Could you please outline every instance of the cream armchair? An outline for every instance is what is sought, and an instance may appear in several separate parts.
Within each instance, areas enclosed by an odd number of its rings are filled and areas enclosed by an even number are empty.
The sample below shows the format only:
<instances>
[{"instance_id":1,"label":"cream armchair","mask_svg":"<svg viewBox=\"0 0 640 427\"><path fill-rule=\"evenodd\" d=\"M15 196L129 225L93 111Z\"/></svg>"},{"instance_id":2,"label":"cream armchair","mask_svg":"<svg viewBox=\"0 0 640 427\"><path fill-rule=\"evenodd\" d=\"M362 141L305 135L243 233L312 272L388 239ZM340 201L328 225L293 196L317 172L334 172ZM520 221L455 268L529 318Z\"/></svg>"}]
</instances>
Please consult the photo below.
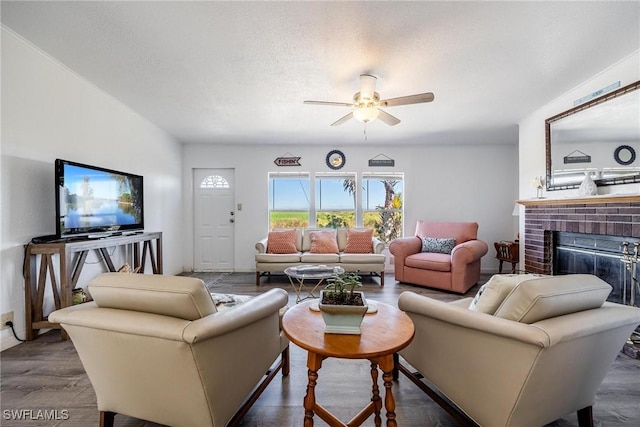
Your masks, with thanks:
<instances>
[{"instance_id":1,"label":"cream armchair","mask_svg":"<svg viewBox=\"0 0 640 427\"><path fill-rule=\"evenodd\" d=\"M580 426L593 426L592 408L597 390L612 363L635 327L640 323L640 308L604 302L612 287L596 277L587 275L518 278L509 284L505 278L491 280L476 301L469 298L450 303L445 303L410 292L401 293L398 304L413 320L416 330L415 339L400 355L442 394L437 394L407 367L401 364L398 368L458 420L462 425L540 427L577 410Z\"/></svg>"},{"instance_id":2,"label":"cream armchair","mask_svg":"<svg viewBox=\"0 0 640 427\"><path fill-rule=\"evenodd\" d=\"M96 393L101 426L112 426L115 414L119 413L169 426L223 426L236 424L280 369L285 376L289 372L288 341L280 332L279 311L289 302L286 290L272 289L238 306L217 312L211 296L201 280L187 277L113 273L104 273L87 286L94 302L77 305L53 312L48 320L60 324L69 334Z\"/></svg>"}]
</instances>

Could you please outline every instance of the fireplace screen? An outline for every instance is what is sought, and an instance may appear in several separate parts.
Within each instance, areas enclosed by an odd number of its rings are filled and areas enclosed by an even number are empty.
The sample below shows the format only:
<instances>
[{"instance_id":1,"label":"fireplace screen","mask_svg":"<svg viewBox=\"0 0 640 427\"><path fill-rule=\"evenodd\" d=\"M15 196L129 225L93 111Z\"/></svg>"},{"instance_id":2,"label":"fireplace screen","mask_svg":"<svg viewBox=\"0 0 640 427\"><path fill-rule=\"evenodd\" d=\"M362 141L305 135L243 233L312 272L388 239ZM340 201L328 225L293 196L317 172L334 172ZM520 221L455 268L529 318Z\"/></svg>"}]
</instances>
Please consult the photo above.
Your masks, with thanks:
<instances>
[{"instance_id":1,"label":"fireplace screen","mask_svg":"<svg viewBox=\"0 0 640 427\"><path fill-rule=\"evenodd\" d=\"M553 274L593 274L610 284L613 289L607 301L630 305L640 306L640 287L638 283L636 274L640 243L629 238L562 232L554 232L554 251Z\"/></svg>"}]
</instances>

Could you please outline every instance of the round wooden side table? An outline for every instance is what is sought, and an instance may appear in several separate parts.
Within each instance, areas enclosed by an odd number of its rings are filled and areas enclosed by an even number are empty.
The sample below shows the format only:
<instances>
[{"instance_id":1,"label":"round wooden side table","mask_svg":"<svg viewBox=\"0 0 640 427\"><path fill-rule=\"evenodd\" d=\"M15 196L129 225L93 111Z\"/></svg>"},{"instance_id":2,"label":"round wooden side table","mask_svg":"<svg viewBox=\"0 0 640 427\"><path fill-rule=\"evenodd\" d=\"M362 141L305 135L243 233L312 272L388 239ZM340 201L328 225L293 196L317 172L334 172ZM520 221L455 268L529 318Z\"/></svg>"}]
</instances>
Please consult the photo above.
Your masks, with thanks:
<instances>
[{"instance_id":1,"label":"round wooden side table","mask_svg":"<svg viewBox=\"0 0 640 427\"><path fill-rule=\"evenodd\" d=\"M295 344L308 351L307 365L308 369L308 382L304 405L305 412L304 427L313 426L313 417L315 413L331 426L359 426L374 413L376 427L381 425L380 413L382 406L378 385L378 368L383 372L382 376L385 390L385 403L387 426L396 426L395 401L392 391L393 378L395 365L394 355L409 344L414 337L415 329L412 321L405 313L387 304L373 301L371 303L377 305L377 312L365 315L361 327L361 335L330 334L324 332L325 325L320 313L310 309L311 301L307 301L288 310L283 317L282 326L287 337ZM318 377L318 372L322 365L323 360L330 357L353 359L366 359L371 362L372 394L371 402L348 422L344 423L315 401L315 389Z\"/></svg>"}]
</instances>

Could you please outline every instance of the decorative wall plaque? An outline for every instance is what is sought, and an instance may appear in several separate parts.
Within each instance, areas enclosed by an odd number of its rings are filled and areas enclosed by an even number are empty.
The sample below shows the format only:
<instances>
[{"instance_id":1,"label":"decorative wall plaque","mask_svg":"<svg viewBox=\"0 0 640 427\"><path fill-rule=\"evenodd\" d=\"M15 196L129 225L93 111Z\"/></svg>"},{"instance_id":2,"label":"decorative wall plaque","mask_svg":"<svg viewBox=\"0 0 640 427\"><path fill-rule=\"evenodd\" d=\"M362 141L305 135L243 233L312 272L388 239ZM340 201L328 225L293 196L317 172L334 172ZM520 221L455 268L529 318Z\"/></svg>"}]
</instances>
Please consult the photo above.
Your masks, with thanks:
<instances>
[{"instance_id":1,"label":"decorative wall plaque","mask_svg":"<svg viewBox=\"0 0 640 427\"><path fill-rule=\"evenodd\" d=\"M301 166L300 161L301 157L291 155L291 153L287 153L283 156L277 157L274 161L274 163L278 166Z\"/></svg>"},{"instance_id":2,"label":"decorative wall plaque","mask_svg":"<svg viewBox=\"0 0 640 427\"><path fill-rule=\"evenodd\" d=\"M576 150L571 153L563 158L564 162L564 164L585 163L590 163L591 161L591 156L584 153L578 150Z\"/></svg>"},{"instance_id":3,"label":"decorative wall plaque","mask_svg":"<svg viewBox=\"0 0 640 427\"><path fill-rule=\"evenodd\" d=\"M390 158L387 156L383 154L379 154L373 158L368 161L368 165L371 167L391 167L395 166L395 160Z\"/></svg>"}]
</instances>

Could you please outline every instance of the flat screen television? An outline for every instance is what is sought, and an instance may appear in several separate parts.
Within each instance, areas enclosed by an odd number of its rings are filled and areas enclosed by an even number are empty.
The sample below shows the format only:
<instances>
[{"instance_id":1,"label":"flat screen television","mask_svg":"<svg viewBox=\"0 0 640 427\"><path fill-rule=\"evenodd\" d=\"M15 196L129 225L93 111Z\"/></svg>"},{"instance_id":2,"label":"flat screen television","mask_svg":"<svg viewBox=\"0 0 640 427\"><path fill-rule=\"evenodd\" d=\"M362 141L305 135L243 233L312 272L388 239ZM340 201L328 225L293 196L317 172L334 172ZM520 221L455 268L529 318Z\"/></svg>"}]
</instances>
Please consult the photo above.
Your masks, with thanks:
<instances>
[{"instance_id":1,"label":"flat screen television","mask_svg":"<svg viewBox=\"0 0 640 427\"><path fill-rule=\"evenodd\" d=\"M56 234L58 238L104 236L144 230L143 176L142 176L64 160L56 159L55 164L56 208Z\"/></svg>"}]
</instances>

